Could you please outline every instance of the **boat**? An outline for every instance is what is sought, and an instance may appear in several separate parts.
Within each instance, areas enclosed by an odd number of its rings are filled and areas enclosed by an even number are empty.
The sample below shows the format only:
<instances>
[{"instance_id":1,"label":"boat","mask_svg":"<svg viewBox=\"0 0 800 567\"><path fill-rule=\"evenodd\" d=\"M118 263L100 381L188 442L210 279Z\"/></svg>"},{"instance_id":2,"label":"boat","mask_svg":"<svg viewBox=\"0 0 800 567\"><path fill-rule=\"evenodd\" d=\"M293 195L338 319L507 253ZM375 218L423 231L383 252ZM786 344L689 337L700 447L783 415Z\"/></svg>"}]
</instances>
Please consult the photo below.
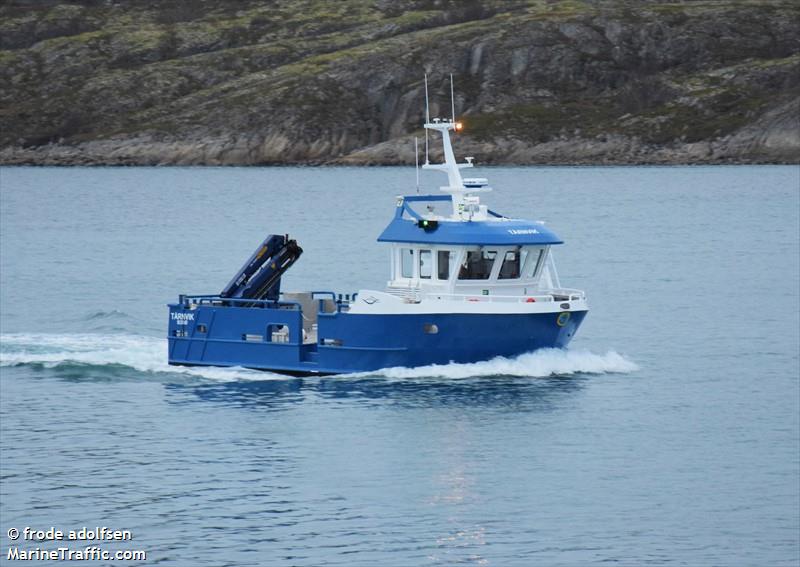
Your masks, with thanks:
<instances>
[{"instance_id":1,"label":"boat","mask_svg":"<svg viewBox=\"0 0 800 567\"><path fill-rule=\"evenodd\" d=\"M281 292L281 277L302 255L302 248L286 234L269 235L220 293L209 295L180 295L176 303L169 304L168 361L171 365L237 366L295 375L322 375L367 372L388 368L476 362L499 357L512 357L543 348L565 348L575 334L589 309L584 291L561 287L553 256L553 247L564 242L542 223L510 217L491 210L481 202L481 195L491 191L487 178L463 178L460 170L473 167L473 157L457 164L449 135L459 132L463 124L452 117L429 119L426 79L425 161L420 168L442 172L448 177L439 194L397 196L393 218L377 240L391 248L390 279L384 290L362 289L354 293L337 294L332 291ZM441 136L443 163L430 163L428 149L428 133Z\"/></svg>"}]
</instances>

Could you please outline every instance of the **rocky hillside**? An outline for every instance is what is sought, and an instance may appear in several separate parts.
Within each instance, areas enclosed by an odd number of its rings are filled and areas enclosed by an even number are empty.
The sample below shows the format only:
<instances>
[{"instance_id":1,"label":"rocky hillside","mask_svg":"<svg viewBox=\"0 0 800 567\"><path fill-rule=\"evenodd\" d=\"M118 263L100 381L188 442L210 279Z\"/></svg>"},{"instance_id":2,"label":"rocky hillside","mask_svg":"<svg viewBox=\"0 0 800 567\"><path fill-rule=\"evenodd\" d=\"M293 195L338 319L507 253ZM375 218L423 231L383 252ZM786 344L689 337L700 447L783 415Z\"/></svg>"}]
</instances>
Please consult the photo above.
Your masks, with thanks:
<instances>
[{"instance_id":1,"label":"rocky hillside","mask_svg":"<svg viewBox=\"0 0 800 567\"><path fill-rule=\"evenodd\" d=\"M449 72L456 78L456 111L467 127L457 141L458 153L478 156L483 163L663 163L800 162L800 5L794 0L745 0L662 2L598 0L342 0L206 1L100 0L77 2L10 0L0 7L0 164L132 164L413 163L413 137L421 135L424 71L430 75L432 115L449 115Z\"/></svg>"}]
</instances>

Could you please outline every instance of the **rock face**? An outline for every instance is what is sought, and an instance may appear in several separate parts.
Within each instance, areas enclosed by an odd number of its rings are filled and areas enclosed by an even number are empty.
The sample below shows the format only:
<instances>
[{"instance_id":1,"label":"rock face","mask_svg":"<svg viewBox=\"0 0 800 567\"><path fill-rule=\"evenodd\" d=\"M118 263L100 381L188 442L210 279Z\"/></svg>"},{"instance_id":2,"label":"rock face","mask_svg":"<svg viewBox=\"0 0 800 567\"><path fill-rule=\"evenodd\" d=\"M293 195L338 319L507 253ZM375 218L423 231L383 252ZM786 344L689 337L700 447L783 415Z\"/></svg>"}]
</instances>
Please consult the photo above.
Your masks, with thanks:
<instances>
[{"instance_id":1,"label":"rock face","mask_svg":"<svg viewBox=\"0 0 800 567\"><path fill-rule=\"evenodd\" d=\"M430 74L431 116L450 116L449 73L455 74L456 112L467 126L456 142L458 153L478 156L483 163L800 163L800 9L795 0L662 2L521 0L405 0L316 2L298 0L217 2L91 1L63 3L16 0L0 8L0 164L266 164L289 163L413 164L413 137L423 135L423 72Z\"/></svg>"}]
</instances>

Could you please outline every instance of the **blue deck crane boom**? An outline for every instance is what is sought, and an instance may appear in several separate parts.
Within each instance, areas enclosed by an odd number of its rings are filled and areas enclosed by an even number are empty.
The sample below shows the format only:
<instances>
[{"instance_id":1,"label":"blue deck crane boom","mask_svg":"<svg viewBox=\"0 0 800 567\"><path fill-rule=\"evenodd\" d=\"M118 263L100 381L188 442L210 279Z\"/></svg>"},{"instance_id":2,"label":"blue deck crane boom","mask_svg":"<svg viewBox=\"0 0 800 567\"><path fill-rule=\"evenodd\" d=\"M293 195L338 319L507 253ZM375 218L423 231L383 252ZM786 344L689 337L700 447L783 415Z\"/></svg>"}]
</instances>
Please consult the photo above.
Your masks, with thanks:
<instances>
[{"instance_id":1,"label":"blue deck crane boom","mask_svg":"<svg viewBox=\"0 0 800 567\"><path fill-rule=\"evenodd\" d=\"M280 293L280 278L302 254L302 250L295 240L289 239L288 235L269 235L261 244L229 283L225 287L220 294L221 298L242 299L269 300L278 301Z\"/></svg>"}]
</instances>

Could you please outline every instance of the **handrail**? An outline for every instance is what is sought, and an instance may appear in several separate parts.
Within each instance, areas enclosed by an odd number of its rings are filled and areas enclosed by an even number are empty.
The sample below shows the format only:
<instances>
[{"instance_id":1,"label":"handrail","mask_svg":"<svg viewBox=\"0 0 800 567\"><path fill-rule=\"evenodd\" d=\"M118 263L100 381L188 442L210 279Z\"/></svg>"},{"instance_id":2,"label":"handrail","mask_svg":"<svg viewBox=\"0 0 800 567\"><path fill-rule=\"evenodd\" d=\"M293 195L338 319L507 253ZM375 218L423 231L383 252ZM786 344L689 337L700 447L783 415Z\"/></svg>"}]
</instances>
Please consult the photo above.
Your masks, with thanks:
<instances>
[{"instance_id":1,"label":"handrail","mask_svg":"<svg viewBox=\"0 0 800 567\"><path fill-rule=\"evenodd\" d=\"M422 202L445 201L450 201L452 196L446 195L402 195L404 202Z\"/></svg>"},{"instance_id":2,"label":"handrail","mask_svg":"<svg viewBox=\"0 0 800 567\"><path fill-rule=\"evenodd\" d=\"M471 294L454 294L433 292L421 294L421 298L428 296L434 296L449 299L476 302L500 302L523 303L530 302L531 299L537 302L553 302L562 300L556 300L555 295L567 295L570 301L576 301L585 300L585 294L579 290L572 290L574 293L560 293L568 290L551 290L551 293L547 293L535 295L493 295Z\"/></svg>"},{"instance_id":3,"label":"handrail","mask_svg":"<svg viewBox=\"0 0 800 567\"><path fill-rule=\"evenodd\" d=\"M409 203L418 202L438 202L451 201L451 195L416 195L414 196L400 196L397 198L402 199L402 203L398 204L395 213L395 218L402 218L404 212L406 212L413 218L417 220L423 220L422 216L409 206Z\"/></svg>"},{"instance_id":4,"label":"handrail","mask_svg":"<svg viewBox=\"0 0 800 567\"><path fill-rule=\"evenodd\" d=\"M576 295L582 298L585 298L585 292L582 290L571 288L559 288L561 287L549 290L552 294L574 296L572 295Z\"/></svg>"},{"instance_id":5,"label":"handrail","mask_svg":"<svg viewBox=\"0 0 800 567\"><path fill-rule=\"evenodd\" d=\"M311 291L312 298L314 298L319 295L330 295L331 298L334 302L336 299L336 295L334 292L330 291Z\"/></svg>"},{"instance_id":6,"label":"handrail","mask_svg":"<svg viewBox=\"0 0 800 567\"><path fill-rule=\"evenodd\" d=\"M223 297L217 294L211 295L179 295L179 303L187 307L189 303L201 304L209 304L214 302L218 302L228 304L244 304L253 305L270 306L279 308L284 307L290 307L302 310L300 302L290 301L262 300L251 299L231 298Z\"/></svg>"},{"instance_id":7,"label":"handrail","mask_svg":"<svg viewBox=\"0 0 800 567\"><path fill-rule=\"evenodd\" d=\"M477 302L518 302L523 303L528 302L529 299L533 299L538 302L554 302L553 295L528 295L522 296L518 295L510 296L491 295L471 294L438 294L437 292L436 296L451 298L457 300Z\"/></svg>"}]
</instances>

